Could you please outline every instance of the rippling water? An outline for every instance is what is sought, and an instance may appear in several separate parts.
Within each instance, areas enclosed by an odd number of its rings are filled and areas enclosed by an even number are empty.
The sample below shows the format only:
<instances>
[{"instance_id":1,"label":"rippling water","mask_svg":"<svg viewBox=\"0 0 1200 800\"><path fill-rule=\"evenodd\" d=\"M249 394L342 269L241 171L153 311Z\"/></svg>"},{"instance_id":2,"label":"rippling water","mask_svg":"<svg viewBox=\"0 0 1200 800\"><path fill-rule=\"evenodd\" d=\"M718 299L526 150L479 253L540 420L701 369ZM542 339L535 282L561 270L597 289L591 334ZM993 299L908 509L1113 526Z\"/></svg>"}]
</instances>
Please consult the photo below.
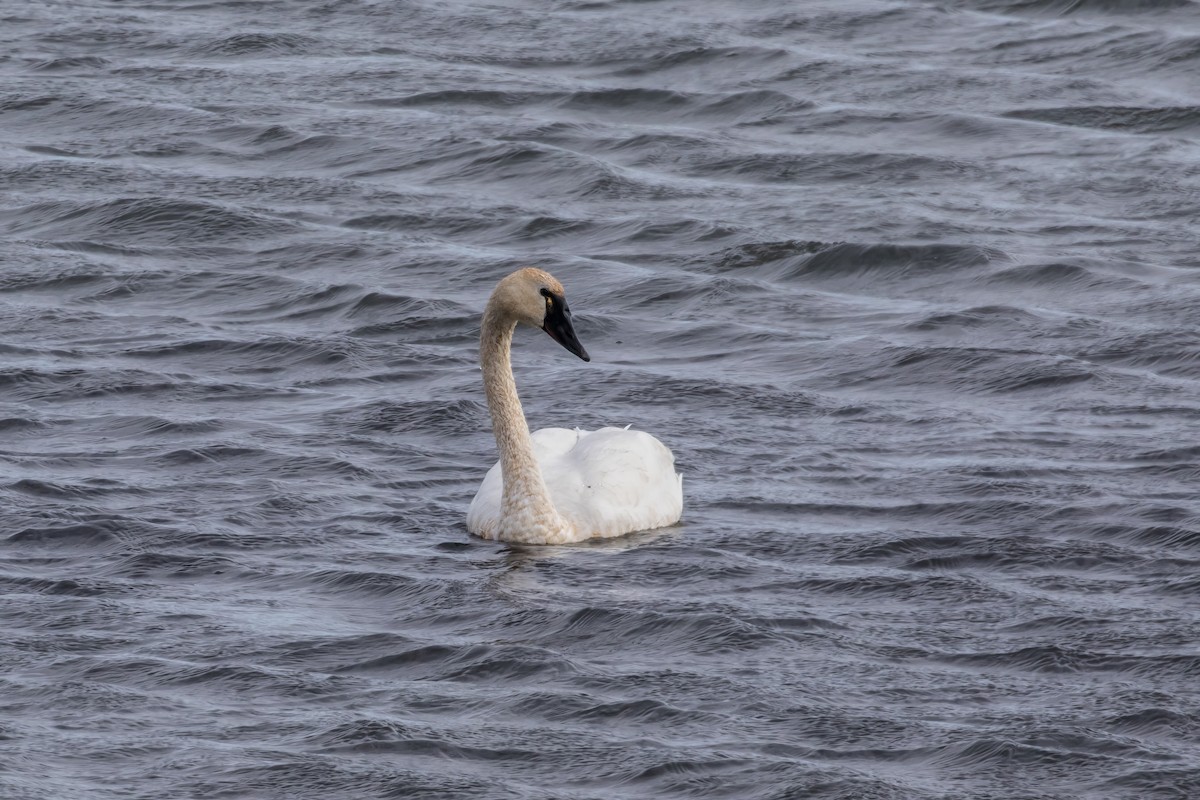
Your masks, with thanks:
<instances>
[{"instance_id":1,"label":"rippling water","mask_svg":"<svg viewBox=\"0 0 1200 800\"><path fill-rule=\"evenodd\" d=\"M0 576L6 633L0 645L0 795L6 798L777 798L1193 798L1200 793L1200 5L1185 0L860 0L810 3L648 2L15 2L0 5L0 515ZM517 337L517 377L534 427L634 423L672 446L685 476L686 514L679 527L571 548L506 547L467 536L464 509L495 455L475 361L478 312L497 277L527 263L550 269L566 284L590 365L533 331Z\"/></svg>"}]
</instances>

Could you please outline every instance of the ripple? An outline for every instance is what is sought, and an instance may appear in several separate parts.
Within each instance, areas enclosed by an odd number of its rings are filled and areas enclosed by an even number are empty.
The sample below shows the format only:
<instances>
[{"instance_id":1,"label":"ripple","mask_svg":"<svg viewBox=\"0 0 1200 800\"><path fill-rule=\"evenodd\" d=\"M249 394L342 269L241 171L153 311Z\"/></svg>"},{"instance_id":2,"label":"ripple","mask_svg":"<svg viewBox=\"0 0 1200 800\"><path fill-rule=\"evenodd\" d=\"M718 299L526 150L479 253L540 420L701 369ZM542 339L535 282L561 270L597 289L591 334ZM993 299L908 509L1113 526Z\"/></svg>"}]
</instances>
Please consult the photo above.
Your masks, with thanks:
<instances>
[{"instance_id":1,"label":"ripple","mask_svg":"<svg viewBox=\"0 0 1200 800\"><path fill-rule=\"evenodd\" d=\"M152 245L172 245L227 241L275 236L293 230L293 224L268 216L209 203L160 197L156 198L127 198L98 203L79 203L59 202L41 203L0 214L13 231L49 238L126 242L130 240Z\"/></svg>"},{"instance_id":2,"label":"ripple","mask_svg":"<svg viewBox=\"0 0 1200 800\"><path fill-rule=\"evenodd\" d=\"M239 56L310 54L318 47L320 41L313 37L297 34L274 32L248 32L214 39L194 45L190 49L193 53L203 56Z\"/></svg>"},{"instance_id":3,"label":"ripple","mask_svg":"<svg viewBox=\"0 0 1200 800\"><path fill-rule=\"evenodd\" d=\"M1032 120L1056 124L1141 133L1157 133L1194 130L1200 127L1200 107L1193 106L1144 108L1140 107L1107 107L1103 106L1083 107L1074 106L1055 108L1023 109L1010 112L1005 116L1017 119Z\"/></svg>"}]
</instances>

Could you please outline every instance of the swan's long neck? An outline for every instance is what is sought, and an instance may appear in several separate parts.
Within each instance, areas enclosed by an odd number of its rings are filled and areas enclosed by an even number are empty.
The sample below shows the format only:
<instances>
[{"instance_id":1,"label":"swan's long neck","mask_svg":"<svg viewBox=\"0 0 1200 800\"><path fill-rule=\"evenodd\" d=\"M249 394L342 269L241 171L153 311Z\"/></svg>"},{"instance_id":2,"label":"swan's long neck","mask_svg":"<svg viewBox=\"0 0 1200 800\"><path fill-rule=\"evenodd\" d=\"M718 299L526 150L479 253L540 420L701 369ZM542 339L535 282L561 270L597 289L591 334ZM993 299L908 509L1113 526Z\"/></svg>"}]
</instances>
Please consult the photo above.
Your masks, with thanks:
<instances>
[{"instance_id":1,"label":"swan's long neck","mask_svg":"<svg viewBox=\"0 0 1200 800\"><path fill-rule=\"evenodd\" d=\"M516 321L489 302L482 323L480 357L486 396L500 458L503 481L500 529L496 533L497 539L548 543L561 540L567 525L554 507L533 452L531 437L516 388L511 366L511 347Z\"/></svg>"}]
</instances>

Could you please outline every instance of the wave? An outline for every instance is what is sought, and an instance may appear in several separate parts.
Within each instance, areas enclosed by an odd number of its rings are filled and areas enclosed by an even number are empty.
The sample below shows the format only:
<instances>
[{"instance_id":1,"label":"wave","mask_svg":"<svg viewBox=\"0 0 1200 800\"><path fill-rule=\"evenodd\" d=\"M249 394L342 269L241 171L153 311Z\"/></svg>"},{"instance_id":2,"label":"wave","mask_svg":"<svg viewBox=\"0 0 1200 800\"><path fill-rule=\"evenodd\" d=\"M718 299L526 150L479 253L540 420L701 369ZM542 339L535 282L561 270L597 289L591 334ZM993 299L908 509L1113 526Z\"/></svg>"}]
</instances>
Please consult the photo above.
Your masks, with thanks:
<instances>
[{"instance_id":1,"label":"wave","mask_svg":"<svg viewBox=\"0 0 1200 800\"><path fill-rule=\"evenodd\" d=\"M993 12L1064 15L1093 13L1122 15L1151 14L1158 12L1187 8L1194 5L1193 0L971 0L969 4Z\"/></svg>"},{"instance_id":2,"label":"wave","mask_svg":"<svg viewBox=\"0 0 1200 800\"><path fill-rule=\"evenodd\" d=\"M249 32L214 38L189 46L188 50L192 55L222 57L274 55L314 55L322 49L322 42L317 38L300 34L277 32Z\"/></svg>"},{"instance_id":3,"label":"wave","mask_svg":"<svg viewBox=\"0 0 1200 800\"><path fill-rule=\"evenodd\" d=\"M421 92L400 97L360 100L357 104L379 108L419 108L438 109L449 106L470 109L555 109L568 118L616 120L636 119L639 123L678 121L692 119L733 124L761 124L781 121L793 115L811 110L815 104L782 91L771 89L757 89L726 92L703 92L630 87L568 91L449 89Z\"/></svg>"},{"instance_id":4,"label":"wave","mask_svg":"<svg viewBox=\"0 0 1200 800\"><path fill-rule=\"evenodd\" d=\"M826 185L848 182L859 184L885 183L891 186L947 180L966 181L979 177L979 168L967 162L949 158L924 155L868 152L862 153L800 153L782 152L744 154L715 158L698 158L688 166L688 174L706 178L720 177L731 181L773 184L804 185Z\"/></svg>"},{"instance_id":5,"label":"wave","mask_svg":"<svg viewBox=\"0 0 1200 800\"><path fill-rule=\"evenodd\" d=\"M709 260L720 270L749 269L761 276L775 280L873 286L883 282L909 282L929 278L962 278L994 263L1003 263L1009 259L1005 254L993 249L970 245L939 244L923 245L831 243L796 240L756 242L739 245L717 253Z\"/></svg>"},{"instance_id":6,"label":"wave","mask_svg":"<svg viewBox=\"0 0 1200 800\"><path fill-rule=\"evenodd\" d=\"M1157 133L1187 131L1200 129L1200 106L1162 107L1083 106L1022 109L1008 112L1005 117L1065 125L1137 133Z\"/></svg>"},{"instance_id":7,"label":"wave","mask_svg":"<svg viewBox=\"0 0 1200 800\"><path fill-rule=\"evenodd\" d=\"M297 226L280 218L209 202L162 197L126 198L95 202L45 202L0 212L0 222L6 223L12 232L45 238L118 243L123 247L132 242L162 246L228 242L277 236L294 231Z\"/></svg>"},{"instance_id":8,"label":"wave","mask_svg":"<svg viewBox=\"0 0 1200 800\"><path fill-rule=\"evenodd\" d=\"M938 655L936 661L959 666L994 669L999 667L1037 673L1114 673L1133 678L1164 679L1187 679L1200 673L1200 657L1189 655L1168 653L1157 655L1125 655L1081 650L1055 645L1037 645L1010 651Z\"/></svg>"}]
</instances>

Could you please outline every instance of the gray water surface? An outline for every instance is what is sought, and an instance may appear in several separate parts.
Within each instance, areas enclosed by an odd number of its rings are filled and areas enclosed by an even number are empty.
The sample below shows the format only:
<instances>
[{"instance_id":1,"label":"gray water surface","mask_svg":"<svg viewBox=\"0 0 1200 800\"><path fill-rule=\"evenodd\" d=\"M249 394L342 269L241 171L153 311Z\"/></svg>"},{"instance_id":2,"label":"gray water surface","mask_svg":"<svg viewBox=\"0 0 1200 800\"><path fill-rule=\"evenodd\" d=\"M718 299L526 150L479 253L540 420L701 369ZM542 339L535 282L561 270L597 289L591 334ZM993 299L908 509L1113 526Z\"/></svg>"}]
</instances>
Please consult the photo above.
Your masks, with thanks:
<instances>
[{"instance_id":1,"label":"gray water surface","mask_svg":"<svg viewBox=\"0 0 1200 800\"><path fill-rule=\"evenodd\" d=\"M0 2L0 795L8 800L481 798L984 799L1200 797L1200 5L1186 0L859 0L815 2L29 2ZM685 477L685 519L675 528L566 548L511 547L468 537L464 510L495 455L476 364L477 317L495 280L520 265L543 266L565 282L589 365L535 331L520 331L514 361L531 426L635 425L669 444Z\"/></svg>"}]
</instances>

